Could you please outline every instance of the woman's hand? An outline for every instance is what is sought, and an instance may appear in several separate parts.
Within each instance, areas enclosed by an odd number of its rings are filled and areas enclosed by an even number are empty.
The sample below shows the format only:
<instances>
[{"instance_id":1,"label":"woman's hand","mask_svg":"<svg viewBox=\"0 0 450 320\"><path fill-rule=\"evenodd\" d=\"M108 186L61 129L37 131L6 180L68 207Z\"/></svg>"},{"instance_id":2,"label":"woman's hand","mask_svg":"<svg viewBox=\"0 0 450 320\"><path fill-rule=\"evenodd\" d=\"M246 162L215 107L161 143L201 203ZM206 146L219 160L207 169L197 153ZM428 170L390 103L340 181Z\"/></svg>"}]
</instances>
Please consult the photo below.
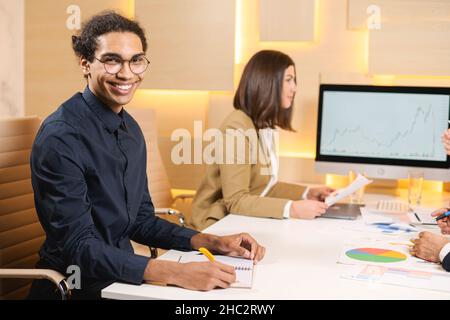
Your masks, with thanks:
<instances>
[{"instance_id":1,"label":"woman's hand","mask_svg":"<svg viewBox=\"0 0 450 320\"><path fill-rule=\"evenodd\" d=\"M328 207L324 202L313 200L300 200L298 201L293 201L291 206L290 213L290 217L294 218L311 220L325 213Z\"/></svg>"},{"instance_id":2,"label":"woman's hand","mask_svg":"<svg viewBox=\"0 0 450 320\"><path fill-rule=\"evenodd\" d=\"M336 190L325 186L324 187L310 188L306 196L308 200L310 200L325 201L325 198L335 191Z\"/></svg>"}]
</instances>

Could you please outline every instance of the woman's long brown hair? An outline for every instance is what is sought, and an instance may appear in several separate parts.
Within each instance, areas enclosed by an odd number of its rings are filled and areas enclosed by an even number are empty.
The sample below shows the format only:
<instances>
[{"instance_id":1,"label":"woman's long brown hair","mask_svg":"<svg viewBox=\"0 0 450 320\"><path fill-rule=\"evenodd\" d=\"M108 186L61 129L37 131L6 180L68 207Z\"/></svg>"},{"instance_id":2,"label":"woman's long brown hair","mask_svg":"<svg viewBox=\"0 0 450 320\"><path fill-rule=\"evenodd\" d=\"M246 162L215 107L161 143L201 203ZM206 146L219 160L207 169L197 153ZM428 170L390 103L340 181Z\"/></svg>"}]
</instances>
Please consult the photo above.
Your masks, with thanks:
<instances>
[{"instance_id":1,"label":"woman's long brown hair","mask_svg":"<svg viewBox=\"0 0 450 320\"><path fill-rule=\"evenodd\" d=\"M256 129L273 128L278 127L287 130L294 131L291 126L292 114L292 106L287 109L281 107L281 96L285 70L290 66L295 66L293 60L287 55L281 52L272 50L264 50L255 54L248 62L243 72L238 88L234 97L234 108L245 112L252 120Z\"/></svg>"}]
</instances>

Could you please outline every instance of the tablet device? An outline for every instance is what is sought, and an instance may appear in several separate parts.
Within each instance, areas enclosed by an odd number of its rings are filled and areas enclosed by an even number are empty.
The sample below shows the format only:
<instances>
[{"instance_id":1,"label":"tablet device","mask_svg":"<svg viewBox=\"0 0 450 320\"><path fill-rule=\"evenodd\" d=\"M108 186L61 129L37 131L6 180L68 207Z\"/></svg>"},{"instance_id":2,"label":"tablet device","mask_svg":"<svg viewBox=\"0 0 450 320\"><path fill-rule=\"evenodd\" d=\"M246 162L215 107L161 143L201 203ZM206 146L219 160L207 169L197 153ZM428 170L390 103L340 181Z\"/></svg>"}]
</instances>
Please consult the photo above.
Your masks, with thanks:
<instances>
[{"instance_id":1,"label":"tablet device","mask_svg":"<svg viewBox=\"0 0 450 320\"><path fill-rule=\"evenodd\" d=\"M358 204L340 203L336 203L328 208L325 214L324 214L318 217L321 218L342 219L349 220L355 220L361 214L360 209L360 208L365 205Z\"/></svg>"}]
</instances>

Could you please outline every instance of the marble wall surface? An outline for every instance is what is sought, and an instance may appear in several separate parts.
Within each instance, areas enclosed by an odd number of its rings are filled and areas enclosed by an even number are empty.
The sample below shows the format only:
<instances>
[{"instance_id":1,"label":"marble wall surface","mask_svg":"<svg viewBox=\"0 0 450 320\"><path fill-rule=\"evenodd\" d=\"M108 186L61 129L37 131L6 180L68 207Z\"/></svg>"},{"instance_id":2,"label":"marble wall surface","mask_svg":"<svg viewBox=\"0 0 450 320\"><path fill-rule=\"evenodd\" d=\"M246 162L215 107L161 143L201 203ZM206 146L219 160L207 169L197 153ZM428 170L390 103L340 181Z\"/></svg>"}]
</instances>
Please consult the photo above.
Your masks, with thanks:
<instances>
[{"instance_id":1,"label":"marble wall surface","mask_svg":"<svg viewBox=\"0 0 450 320\"><path fill-rule=\"evenodd\" d=\"M24 115L24 0L0 0L0 117L12 117Z\"/></svg>"}]
</instances>

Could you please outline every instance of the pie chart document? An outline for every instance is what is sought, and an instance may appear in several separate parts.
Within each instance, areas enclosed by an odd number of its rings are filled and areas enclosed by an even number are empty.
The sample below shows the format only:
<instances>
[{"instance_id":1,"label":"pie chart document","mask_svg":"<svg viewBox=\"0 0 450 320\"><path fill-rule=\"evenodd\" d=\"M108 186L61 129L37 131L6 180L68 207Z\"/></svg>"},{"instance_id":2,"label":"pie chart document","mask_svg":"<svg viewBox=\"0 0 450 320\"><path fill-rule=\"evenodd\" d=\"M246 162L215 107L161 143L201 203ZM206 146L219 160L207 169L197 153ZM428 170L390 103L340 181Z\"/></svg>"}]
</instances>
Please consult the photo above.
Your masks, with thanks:
<instances>
[{"instance_id":1,"label":"pie chart document","mask_svg":"<svg viewBox=\"0 0 450 320\"><path fill-rule=\"evenodd\" d=\"M436 271L442 271L440 264L428 262L410 255L409 250L411 244L407 241L400 241L393 239L392 240L355 243L347 244L343 247L339 256L338 263L348 265L369 265L375 265L395 267L405 267L419 270Z\"/></svg>"}]
</instances>

